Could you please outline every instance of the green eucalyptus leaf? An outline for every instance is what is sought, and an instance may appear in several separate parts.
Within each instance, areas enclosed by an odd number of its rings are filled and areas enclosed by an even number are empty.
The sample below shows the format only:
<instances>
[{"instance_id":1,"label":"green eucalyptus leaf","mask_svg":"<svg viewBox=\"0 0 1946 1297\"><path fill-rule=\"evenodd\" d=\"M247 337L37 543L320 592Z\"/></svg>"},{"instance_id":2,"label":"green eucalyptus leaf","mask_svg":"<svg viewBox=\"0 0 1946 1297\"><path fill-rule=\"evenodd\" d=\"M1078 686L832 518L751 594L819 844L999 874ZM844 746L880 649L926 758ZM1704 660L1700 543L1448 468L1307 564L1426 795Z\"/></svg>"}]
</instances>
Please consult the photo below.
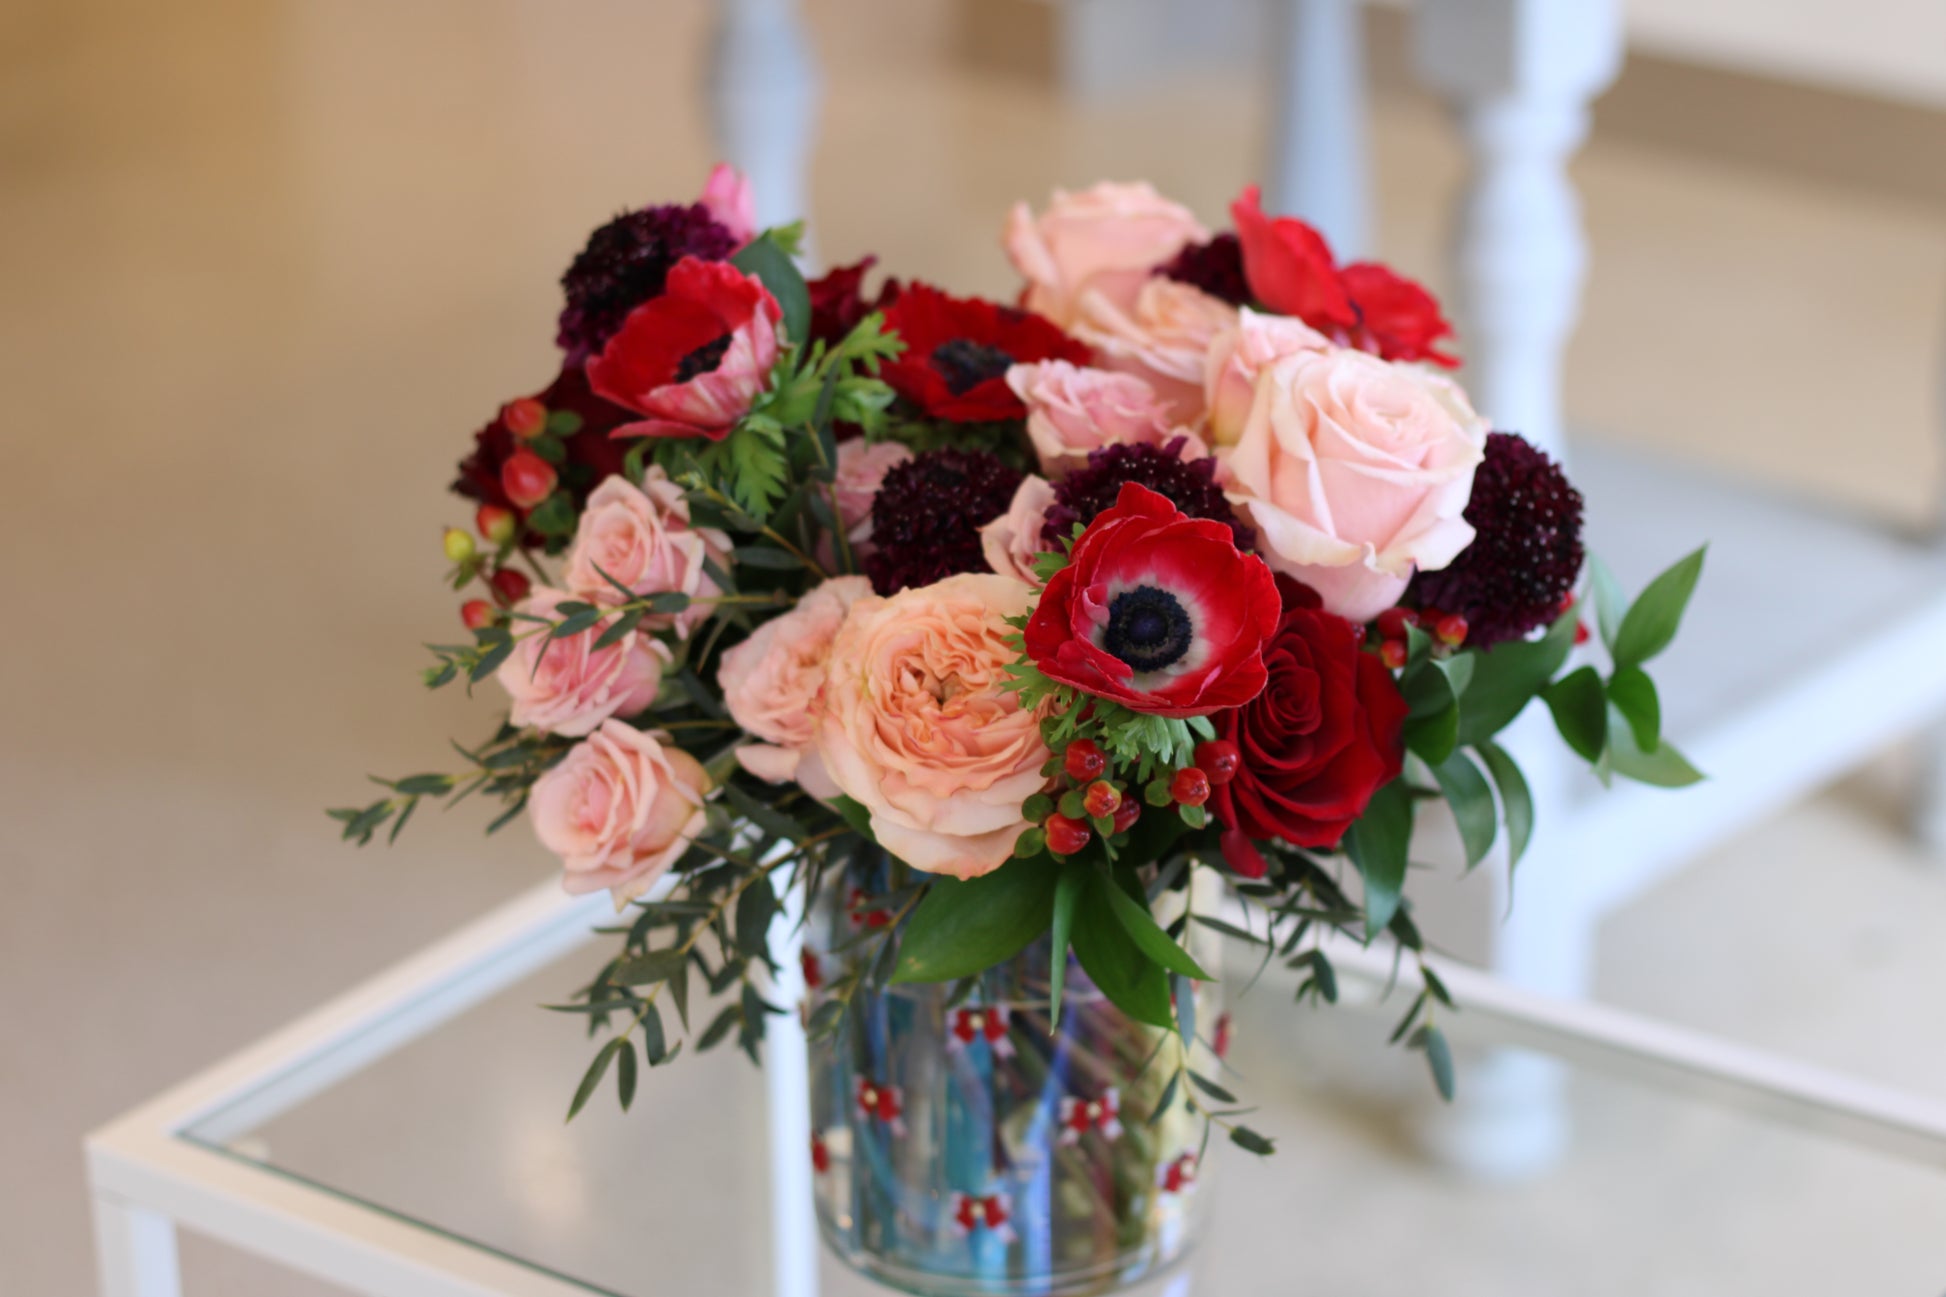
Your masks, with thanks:
<instances>
[{"instance_id":1,"label":"green eucalyptus leaf","mask_svg":"<svg viewBox=\"0 0 1946 1297\"><path fill-rule=\"evenodd\" d=\"M1399 906L1406 872L1413 817L1411 794L1402 779L1395 779L1375 792L1365 810L1346 835L1345 847L1364 881L1367 941L1386 928Z\"/></svg>"},{"instance_id":2,"label":"green eucalyptus leaf","mask_svg":"<svg viewBox=\"0 0 1946 1297\"><path fill-rule=\"evenodd\" d=\"M1683 558L1655 578L1637 597L1624 616L1613 647L1613 655L1617 668L1639 666L1664 650L1674 638L1687 604L1700 577L1706 553L1705 546Z\"/></svg>"},{"instance_id":3,"label":"green eucalyptus leaf","mask_svg":"<svg viewBox=\"0 0 1946 1297\"><path fill-rule=\"evenodd\" d=\"M584 1074L573 1097L566 1120L571 1121L584 1107L602 1080L618 1053L630 1048L630 1043L625 1037L617 1036L607 1041L598 1052Z\"/></svg>"},{"instance_id":4,"label":"green eucalyptus leaf","mask_svg":"<svg viewBox=\"0 0 1946 1297\"><path fill-rule=\"evenodd\" d=\"M1441 1098L1450 1103L1455 1095L1454 1065L1449 1045L1439 1028L1427 1022L1417 1030L1409 1043L1412 1048L1422 1049L1426 1054L1428 1065Z\"/></svg>"},{"instance_id":5,"label":"green eucalyptus leaf","mask_svg":"<svg viewBox=\"0 0 1946 1297\"><path fill-rule=\"evenodd\" d=\"M1051 911L1050 1021L1059 1024L1076 906L1087 879L1086 870L1064 863L1056 884Z\"/></svg>"},{"instance_id":6,"label":"green eucalyptus leaf","mask_svg":"<svg viewBox=\"0 0 1946 1297\"><path fill-rule=\"evenodd\" d=\"M1491 788L1486 778L1464 751L1455 751L1444 761L1430 767L1456 822L1464 848L1467 868L1476 866L1489 852L1497 834L1498 816Z\"/></svg>"},{"instance_id":7,"label":"green eucalyptus leaf","mask_svg":"<svg viewBox=\"0 0 1946 1297\"><path fill-rule=\"evenodd\" d=\"M1548 686L1541 694L1553 715L1558 730L1571 749L1591 763L1599 760L1608 740L1608 707L1601 677L1593 666L1584 666Z\"/></svg>"},{"instance_id":8,"label":"green eucalyptus leaf","mask_svg":"<svg viewBox=\"0 0 1946 1297\"><path fill-rule=\"evenodd\" d=\"M1238 1125L1230 1128L1229 1137L1232 1143L1248 1152L1258 1156L1270 1156L1275 1150L1273 1141L1246 1126Z\"/></svg>"},{"instance_id":9,"label":"green eucalyptus leaf","mask_svg":"<svg viewBox=\"0 0 1946 1297\"><path fill-rule=\"evenodd\" d=\"M895 983L937 982L975 975L1016 954L1050 927L1054 892L1060 872L1050 857L1010 860L991 873L967 881L936 877L912 914L899 941L898 961L891 980Z\"/></svg>"}]
</instances>

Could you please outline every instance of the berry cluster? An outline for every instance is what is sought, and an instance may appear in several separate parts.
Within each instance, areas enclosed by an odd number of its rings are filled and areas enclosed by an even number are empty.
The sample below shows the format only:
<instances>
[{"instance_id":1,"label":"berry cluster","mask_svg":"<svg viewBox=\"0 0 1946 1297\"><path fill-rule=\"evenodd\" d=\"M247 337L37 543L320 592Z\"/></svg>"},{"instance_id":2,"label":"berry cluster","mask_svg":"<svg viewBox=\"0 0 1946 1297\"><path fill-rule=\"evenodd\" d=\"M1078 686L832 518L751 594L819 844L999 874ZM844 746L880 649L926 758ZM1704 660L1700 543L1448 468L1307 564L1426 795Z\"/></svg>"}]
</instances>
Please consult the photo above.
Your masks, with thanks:
<instances>
[{"instance_id":1,"label":"berry cluster","mask_svg":"<svg viewBox=\"0 0 1946 1297\"><path fill-rule=\"evenodd\" d=\"M1467 618L1458 614L1447 614L1435 609L1412 610L1401 606L1385 610L1376 620L1379 656L1388 668L1396 670L1405 666L1409 656L1408 629L1414 627L1422 628L1438 644L1449 650L1461 647L1467 640L1469 629Z\"/></svg>"},{"instance_id":2,"label":"berry cluster","mask_svg":"<svg viewBox=\"0 0 1946 1297\"><path fill-rule=\"evenodd\" d=\"M1106 754L1095 741L1083 737L1070 742L1050 766L1057 783L1053 789L1028 800L1024 810L1037 827L1029 829L1016 853L1032 854L1043 845L1055 856L1068 856L1083 850L1097 834L1112 838L1127 833L1141 817L1143 801L1157 809L1174 805L1194 828L1208 822L1203 808L1214 786L1230 781L1240 766L1240 754L1234 742L1213 739L1196 745L1194 763L1149 781L1138 801L1129 781L1115 778Z\"/></svg>"},{"instance_id":3,"label":"berry cluster","mask_svg":"<svg viewBox=\"0 0 1946 1297\"><path fill-rule=\"evenodd\" d=\"M460 614L465 627L475 631L504 619L503 611L525 598L532 588L529 577L507 565L523 529L520 516L513 508L485 502L475 510L475 530L490 549L482 549L462 527L446 527L441 540L445 556L454 566L452 578L456 588L463 588L477 578L486 584L492 598L472 598L462 604ZM559 479L555 467L524 444L501 464L501 486L518 509L530 509L552 495ZM502 409L502 422L525 444L546 433L551 413L541 401L527 396L510 402Z\"/></svg>"}]
</instances>

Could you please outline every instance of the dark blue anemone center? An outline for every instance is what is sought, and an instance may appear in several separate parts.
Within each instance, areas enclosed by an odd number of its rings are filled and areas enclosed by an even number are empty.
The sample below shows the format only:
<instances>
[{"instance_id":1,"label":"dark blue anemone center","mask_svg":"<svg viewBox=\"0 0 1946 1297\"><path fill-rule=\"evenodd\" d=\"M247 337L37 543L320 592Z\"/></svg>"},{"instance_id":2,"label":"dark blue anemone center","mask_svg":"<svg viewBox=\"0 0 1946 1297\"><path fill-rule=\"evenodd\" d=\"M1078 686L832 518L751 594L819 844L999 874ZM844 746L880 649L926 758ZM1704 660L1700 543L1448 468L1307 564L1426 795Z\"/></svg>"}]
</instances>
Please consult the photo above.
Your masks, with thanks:
<instances>
[{"instance_id":1,"label":"dark blue anemone center","mask_svg":"<svg viewBox=\"0 0 1946 1297\"><path fill-rule=\"evenodd\" d=\"M727 333L696 348L680 359L672 381L678 383L687 382L703 374L713 372L721 363L732 343L732 335Z\"/></svg>"},{"instance_id":2,"label":"dark blue anemone center","mask_svg":"<svg viewBox=\"0 0 1946 1297\"><path fill-rule=\"evenodd\" d=\"M1194 621L1178 599L1168 591L1150 585L1127 590L1112 599L1102 648L1138 672L1152 672L1173 665L1187 654L1194 640Z\"/></svg>"},{"instance_id":3,"label":"dark blue anemone center","mask_svg":"<svg viewBox=\"0 0 1946 1297\"><path fill-rule=\"evenodd\" d=\"M969 339L955 338L936 347L929 357L930 366L943 380L950 393L955 396L963 395L982 382L1003 377L1014 362L1013 356L1005 350Z\"/></svg>"}]
</instances>

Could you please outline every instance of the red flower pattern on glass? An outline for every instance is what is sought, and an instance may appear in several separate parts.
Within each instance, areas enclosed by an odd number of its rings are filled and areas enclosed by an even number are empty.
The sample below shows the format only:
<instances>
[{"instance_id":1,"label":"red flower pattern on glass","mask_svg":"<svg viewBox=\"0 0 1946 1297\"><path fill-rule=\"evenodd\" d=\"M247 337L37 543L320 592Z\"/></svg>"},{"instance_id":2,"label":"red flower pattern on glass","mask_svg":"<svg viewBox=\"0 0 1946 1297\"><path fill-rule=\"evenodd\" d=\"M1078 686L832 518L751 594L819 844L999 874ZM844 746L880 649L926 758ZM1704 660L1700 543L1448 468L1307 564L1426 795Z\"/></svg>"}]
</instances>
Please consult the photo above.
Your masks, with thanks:
<instances>
[{"instance_id":1,"label":"red flower pattern on glass","mask_svg":"<svg viewBox=\"0 0 1946 1297\"><path fill-rule=\"evenodd\" d=\"M1065 1145L1075 1144L1083 1134L1093 1131L1110 1140L1118 1138L1122 1130L1119 1120L1119 1096L1117 1088L1109 1087L1095 1100L1066 1095L1061 1100L1058 1117L1060 1132L1058 1143Z\"/></svg>"},{"instance_id":2,"label":"red flower pattern on glass","mask_svg":"<svg viewBox=\"0 0 1946 1297\"><path fill-rule=\"evenodd\" d=\"M969 1234L978 1229L988 1230L1005 1239L1012 1239L1010 1197L1002 1192L980 1196L955 1191L952 1201L953 1205L952 1216L957 1230L963 1234Z\"/></svg>"},{"instance_id":3,"label":"red flower pattern on glass","mask_svg":"<svg viewBox=\"0 0 1946 1297\"><path fill-rule=\"evenodd\" d=\"M1006 1005L963 1007L953 1010L950 1018L947 1044L949 1049L962 1049L984 1039L996 1056L1009 1058L1014 1052L1008 1036L1010 1014Z\"/></svg>"},{"instance_id":4,"label":"red flower pattern on glass","mask_svg":"<svg viewBox=\"0 0 1946 1297\"><path fill-rule=\"evenodd\" d=\"M894 1136L904 1136L902 1092L899 1086L882 1083L863 1076L856 1079L855 1096L857 1110L861 1117L884 1124Z\"/></svg>"}]
</instances>

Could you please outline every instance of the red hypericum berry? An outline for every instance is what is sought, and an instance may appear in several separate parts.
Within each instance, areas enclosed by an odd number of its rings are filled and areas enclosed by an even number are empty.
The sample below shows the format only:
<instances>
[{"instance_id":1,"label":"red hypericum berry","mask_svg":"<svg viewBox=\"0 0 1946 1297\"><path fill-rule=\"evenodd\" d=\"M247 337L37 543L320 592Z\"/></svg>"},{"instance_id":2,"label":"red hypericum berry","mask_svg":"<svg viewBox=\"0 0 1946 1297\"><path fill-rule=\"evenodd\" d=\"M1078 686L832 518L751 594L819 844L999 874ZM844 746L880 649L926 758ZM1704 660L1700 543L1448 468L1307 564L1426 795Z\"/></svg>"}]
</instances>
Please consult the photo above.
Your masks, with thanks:
<instances>
[{"instance_id":1,"label":"red hypericum berry","mask_svg":"<svg viewBox=\"0 0 1946 1297\"><path fill-rule=\"evenodd\" d=\"M549 412L540 401L533 398L520 398L508 403L502 410L502 421L515 436L526 439L539 435L545 428Z\"/></svg>"},{"instance_id":2,"label":"red hypericum berry","mask_svg":"<svg viewBox=\"0 0 1946 1297\"><path fill-rule=\"evenodd\" d=\"M1048 850L1056 855L1070 855L1083 849L1091 839L1091 830L1085 822L1056 813L1048 817L1043 826Z\"/></svg>"},{"instance_id":3,"label":"red hypericum berry","mask_svg":"<svg viewBox=\"0 0 1946 1297\"><path fill-rule=\"evenodd\" d=\"M473 538L462 529L455 527L447 527L443 533L442 544L443 550L448 560L455 563L463 563L476 553Z\"/></svg>"},{"instance_id":4,"label":"red hypericum berry","mask_svg":"<svg viewBox=\"0 0 1946 1297\"><path fill-rule=\"evenodd\" d=\"M1142 811L1142 804L1133 797L1125 797L1113 815L1113 833L1119 834L1128 832L1139 819Z\"/></svg>"},{"instance_id":5,"label":"red hypericum berry","mask_svg":"<svg viewBox=\"0 0 1946 1297\"><path fill-rule=\"evenodd\" d=\"M1465 642L1469 628L1466 618L1458 614L1450 614L1440 618L1435 624L1435 634L1442 644L1456 648Z\"/></svg>"},{"instance_id":6,"label":"red hypericum berry","mask_svg":"<svg viewBox=\"0 0 1946 1297\"><path fill-rule=\"evenodd\" d=\"M1189 766L1175 772L1170 785L1171 796L1177 803L1187 806L1201 806L1207 801L1211 790L1211 783L1207 773L1194 766Z\"/></svg>"},{"instance_id":7,"label":"red hypericum berry","mask_svg":"<svg viewBox=\"0 0 1946 1297\"><path fill-rule=\"evenodd\" d=\"M504 462L501 468L501 486L515 505L523 509L532 509L550 496L558 483L555 468L533 452L523 449L517 451Z\"/></svg>"},{"instance_id":8,"label":"red hypericum berry","mask_svg":"<svg viewBox=\"0 0 1946 1297\"><path fill-rule=\"evenodd\" d=\"M498 614L492 603L484 599L473 599L464 603L460 611L463 623L470 630L479 630L495 622Z\"/></svg>"},{"instance_id":9,"label":"red hypericum berry","mask_svg":"<svg viewBox=\"0 0 1946 1297\"><path fill-rule=\"evenodd\" d=\"M475 522L477 530L482 537L496 545L505 545L514 539L518 525L518 519L513 511L502 506L483 503L476 512Z\"/></svg>"},{"instance_id":10,"label":"red hypericum berry","mask_svg":"<svg viewBox=\"0 0 1946 1297\"><path fill-rule=\"evenodd\" d=\"M496 596L503 604L510 605L518 602L528 594L531 588L531 581L522 573L515 569L503 567L495 571L490 578L490 584Z\"/></svg>"},{"instance_id":11,"label":"red hypericum berry","mask_svg":"<svg viewBox=\"0 0 1946 1297\"><path fill-rule=\"evenodd\" d=\"M1068 777L1079 783L1094 779L1106 769L1106 758L1097 744L1087 739L1077 739L1069 744L1063 755L1063 767Z\"/></svg>"},{"instance_id":12,"label":"red hypericum berry","mask_svg":"<svg viewBox=\"0 0 1946 1297\"><path fill-rule=\"evenodd\" d=\"M1203 771L1212 785L1226 784L1234 778L1240 767L1240 753L1235 743L1223 738L1199 743L1195 750L1194 761L1197 768Z\"/></svg>"},{"instance_id":13,"label":"red hypericum berry","mask_svg":"<svg viewBox=\"0 0 1946 1297\"><path fill-rule=\"evenodd\" d=\"M1406 636L1407 627L1420 625L1420 615L1412 609L1400 607L1393 607L1382 612L1375 621L1382 638L1403 640Z\"/></svg>"},{"instance_id":14,"label":"red hypericum berry","mask_svg":"<svg viewBox=\"0 0 1946 1297\"><path fill-rule=\"evenodd\" d=\"M1222 832L1219 844L1226 863L1240 877L1255 879L1264 877L1268 871L1267 863L1256 845L1238 829L1232 828Z\"/></svg>"},{"instance_id":15,"label":"red hypericum berry","mask_svg":"<svg viewBox=\"0 0 1946 1297\"><path fill-rule=\"evenodd\" d=\"M1408 649L1404 640L1393 639L1382 642L1379 652L1381 659L1386 667L1394 670L1404 667L1408 657Z\"/></svg>"},{"instance_id":16,"label":"red hypericum berry","mask_svg":"<svg viewBox=\"0 0 1946 1297\"><path fill-rule=\"evenodd\" d=\"M1084 798L1084 805L1089 817L1111 816L1115 815L1123 802L1122 794L1115 786L1105 781L1098 780L1088 786Z\"/></svg>"}]
</instances>

